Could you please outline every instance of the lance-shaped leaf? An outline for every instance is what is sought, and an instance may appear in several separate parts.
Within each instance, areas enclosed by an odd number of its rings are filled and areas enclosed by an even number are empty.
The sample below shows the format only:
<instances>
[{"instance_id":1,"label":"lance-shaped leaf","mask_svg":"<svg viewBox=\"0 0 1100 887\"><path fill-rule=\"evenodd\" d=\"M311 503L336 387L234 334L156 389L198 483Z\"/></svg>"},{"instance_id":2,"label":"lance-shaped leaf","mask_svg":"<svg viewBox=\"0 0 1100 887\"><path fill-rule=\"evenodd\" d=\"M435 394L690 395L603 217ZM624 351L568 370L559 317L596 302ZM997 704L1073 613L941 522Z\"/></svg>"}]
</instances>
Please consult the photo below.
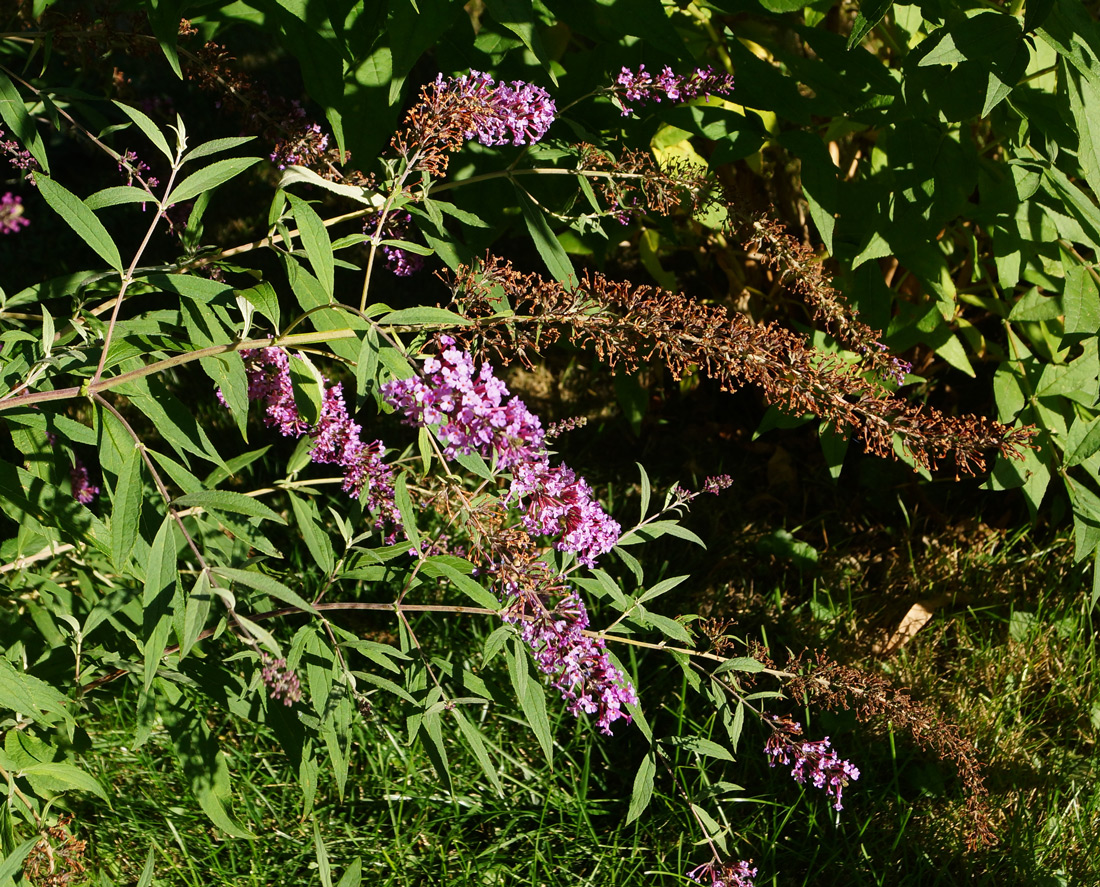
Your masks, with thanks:
<instances>
[{"instance_id":1,"label":"lance-shaped leaf","mask_svg":"<svg viewBox=\"0 0 1100 887\"><path fill-rule=\"evenodd\" d=\"M81 238L90 247L114 269L121 272L122 262L119 252L107 230L89 207L74 194L42 173L35 173L34 181L44 199Z\"/></svg>"}]
</instances>

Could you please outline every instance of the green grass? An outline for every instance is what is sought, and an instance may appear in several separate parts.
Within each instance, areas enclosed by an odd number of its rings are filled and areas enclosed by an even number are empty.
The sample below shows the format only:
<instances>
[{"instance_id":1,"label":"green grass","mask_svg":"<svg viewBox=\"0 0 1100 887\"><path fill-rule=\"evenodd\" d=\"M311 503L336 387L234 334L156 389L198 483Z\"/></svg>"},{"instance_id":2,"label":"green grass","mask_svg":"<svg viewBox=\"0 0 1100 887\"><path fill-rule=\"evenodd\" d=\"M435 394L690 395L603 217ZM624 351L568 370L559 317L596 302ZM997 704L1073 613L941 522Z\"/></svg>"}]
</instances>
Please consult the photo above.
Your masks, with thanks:
<instances>
[{"instance_id":1,"label":"green grass","mask_svg":"<svg viewBox=\"0 0 1100 887\"><path fill-rule=\"evenodd\" d=\"M760 726L747 723L736 762L709 761L701 773L686 750L668 750L680 781L694 799L711 795L719 780L745 787L719 796L731 858L754 858L760 885L1099 884L1100 862L1093 849L1100 815L1100 668L1096 651L1096 620L1065 542L1046 552L999 538L982 545L966 539L894 548L894 560L879 561L877 584L851 568L850 549L823 560L816 575L793 574L777 562L773 591L752 593L774 650L805 645L828 649L845 662L882 673L965 728L984 757L999 844L969 853L961 843L965 798L952 766L930 755L884 721L858 725L849 713L793 710L814 737L829 735L843 756L857 762L863 776L845 792L845 810L837 817L821 792L794 784L784 770L765 766ZM557 746L552 768L526 727L504 711L487 711L482 726L506 789L496 797L473 757L453 742L449 749L454 792L448 796L421 745L407 746L401 711L380 701L372 717L357 726L347 791L342 799L324 773L313 816L303 821L301 795L285 756L268 733L215 710L207 718L232 772L233 815L257 837L251 840L222 837L194 801L163 726L138 751L132 751L134 694L127 688L103 703L84 762L108 785L112 803L76 806L73 830L87 841L92 883L135 884L151 846L155 853L155 883L172 886L323 884L312 830L316 822L331 866L334 885L356 858L362 862L364 883L375 885L591 885L682 884L687 864L705 861L709 854L667 771L659 770L654 802L637 823L624 824L630 786L645 745L632 727L608 739L552 708ZM643 701L658 734L719 735L705 703L685 690L679 670L655 653L638 658ZM870 642L914 601L940 599L934 618L894 655L874 657ZM444 622L434 642L458 657L483 631ZM736 603L737 589L717 583L711 594Z\"/></svg>"}]
</instances>

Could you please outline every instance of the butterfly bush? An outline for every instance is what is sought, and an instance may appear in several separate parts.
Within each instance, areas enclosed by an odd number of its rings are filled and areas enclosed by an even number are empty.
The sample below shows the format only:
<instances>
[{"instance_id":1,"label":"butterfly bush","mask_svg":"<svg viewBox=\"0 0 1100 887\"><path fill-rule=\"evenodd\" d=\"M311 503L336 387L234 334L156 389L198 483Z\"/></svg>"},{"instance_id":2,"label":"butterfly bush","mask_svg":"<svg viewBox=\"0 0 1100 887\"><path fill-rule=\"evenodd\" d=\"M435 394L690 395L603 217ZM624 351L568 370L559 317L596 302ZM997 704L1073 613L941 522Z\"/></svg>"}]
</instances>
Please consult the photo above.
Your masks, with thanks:
<instances>
[{"instance_id":1,"label":"butterfly bush","mask_svg":"<svg viewBox=\"0 0 1100 887\"><path fill-rule=\"evenodd\" d=\"M440 337L444 349L438 357L430 356L423 363L421 376L388 382L381 387L386 400L403 413L405 422L420 426L438 426L446 457L475 453L494 461L498 468L513 471L509 500L521 505L523 525L531 535L557 536L554 546L558 551L573 552L582 564L593 567L598 556L612 550L622 530L594 499L590 486L566 466L551 466L540 420L496 377L489 363L477 369L470 354L455 347L453 337Z\"/></svg>"},{"instance_id":2,"label":"butterfly bush","mask_svg":"<svg viewBox=\"0 0 1100 887\"><path fill-rule=\"evenodd\" d=\"M623 116L628 116L635 110L628 102L639 103L660 102L667 98L673 102L686 101L704 94L708 99L711 94L725 95L733 92L733 75L719 74L709 67L698 68L691 75L676 75L668 65L656 76L647 71L643 63L635 72L624 66L615 81L614 92L619 98Z\"/></svg>"}]
</instances>

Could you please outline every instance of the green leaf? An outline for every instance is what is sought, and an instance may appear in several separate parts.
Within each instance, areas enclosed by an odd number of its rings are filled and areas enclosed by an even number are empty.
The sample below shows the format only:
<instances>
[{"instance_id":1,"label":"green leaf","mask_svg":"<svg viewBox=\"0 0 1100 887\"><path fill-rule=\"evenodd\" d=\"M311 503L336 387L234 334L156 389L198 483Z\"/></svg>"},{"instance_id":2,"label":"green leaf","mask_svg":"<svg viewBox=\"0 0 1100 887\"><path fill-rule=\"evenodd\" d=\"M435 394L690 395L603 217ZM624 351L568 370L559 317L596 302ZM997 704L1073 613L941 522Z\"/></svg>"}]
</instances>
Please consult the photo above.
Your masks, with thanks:
<instances>
[{"instance_id":1,"label":"green leaf","mask_svg":"<svg viewBox=\"0 0 1100 887\"><path fill-rule=\"evenodd\" d=\"M35 835L17 847L0 862L0 885L4 884L6 879L11 879L22 871L24 861L31 851L38 843L40 839L39 834Z\"/></svg>"},{"instance_id":2,"label":"green leaf","mask_svg":"<svg viewBox=\"0 0 1100 887\"><path fill-rule=\"evenodd\" d=\"M551 274L557 282L567 287L575 286L578 278L569 257L547 222L543 212L524 191L517 188L517 198L523 213L525 223L539 253Z\"/></svg>"},{"instance_id":3,"label":"green leaf","mask_svg":"<svg viewBox=\"0 0 1100 887\"><path fill-rule=\"evenodd\" d=\"M37 131L35 122L27 110L24 102L15 86L7 75L0 71L0 116L12 134L31 154L46 173L50 172L43 142Z\"/></svg>"},{"instance_id":4,"label":"green leaf","mask_svg":"<svg viewBox=\"0 0 1100 887\"><path fill-rule=\"evenodd\" d=\"M81 238L90 247L113 268L118 271L122 272L122 261L117 248L107 230L91 210L75 195L42 173L35 173L34 180L44 199Z\"/></svg>"},{"instance_id":5,"label":"green leaf","mask_svg":"<svg viewBox=\"0 0 1100 887\"><path fill-rule=\"evenodd\" d=\"M655 754L651 749L643 758L634 779L629 806L626 819L627 824L636 820L649 805L652 797L656 770L656 763Z\"/></svg>"},{"instance_id":6,"label":"green leaf","mask_svg":"<svg viewBox=\"0 0 1100 887\"><path fill-rule=\"evenodd\" d=\"M308 202L288 191L287 196L291 204L302 242L315 275L330 298L334 291L334 261L332 245L322 219Z\"/></svg>"},{"instance_id":7,"label":"green leaf","mask_svg":"<svg viewBox=\"0 0 1100 887\"><path fill-rule=\"evenodd\" d=\"M151 887L154 871L155 854L154 847L150 846L144 867L136 887Z\"/></svg>"},{"instance_id":8,"label":"green leaf","mask_svg":"<svg viewBox=\"0 0 1100 887\"><path fill-rule=\"evenodd\" d=\"M233 289L227 284L190 274L160 273L149 273L138 278L163 292L176 294L197 302L207 303Z\"/></svg>"},{"instance_id":9,"label":"green leaf","mask_svg":"<svg viewBox=\"0 0 1100 887\"><path fill-rule=\"evenodd\" d=\"M138 449L135 445L125 454L123 466L118 474L118 479L112 504L111 523L111 558L117 572L122 573L133 549L138 532L138 521L140 514L143 489L141 470L142 460Z\"/></svg>"},{"instance_id":10,"label":"green leaf","mask_svg":"<svg viewBox=\"0 0 1100 887\"><path fill-rule=\"evenodd\" d=\"M17 713L38 723L48 725L56 723L55 715L72 725L75 721L68 709L70 701L51 685L16 668L5 659L0 658L0 709Z\"/></svg>"},{"instance_id":11,"label":"green leaf","mask_svg":"<svg viewBox=\"0 0 1100 887\"><path fill-rule=\"evenodd\" d=\"M437 325L444 324L450 326L465 326L471 324L470 320L450 310L429 306L423 306L390 312L378 320L379 325L394 326Z\"/></svg>"},{"instance_id":12,"label":"green leaf","mask_svg":"<svg viewBox=\"0 0 1100 887\"><path fill-rule=\"evenodd\" d=\"M357 858L348 866L337 885L337 887L361 887L362 877L362 863L361 858Z\"/></svg>"},{"instance_id":13,"label":"green leaf","mask_svg":"<svg viewBox=\"0 0 1100 887\"><path fill-rule=\"evenodd\" d=\"M1065 274L1065 283L1062 301L1065 313L1065 330L1066 334L1083 333L1092 336L1100 329L1100 296L1097 285L1089 269L1079 264L1067 265L1063 256L1063 265L1066 269Z\"/></svg>"},{"instance_id":14,"label":"green leaf","mask_svg":"<svg viewBox=\"0 0 1100 887\"><path fill-rule=\"evenodd\" d=\"M177 559L176 544L171 517L166 516L160 527L151 547L146 570L142 602L143 607L144 667L144 692L148 695L167 645L168 635L171 625L170 603L177 579Z\"/></svg>"},{"instance_id":15,"label":"green leaf","mask_svg":"<svg viewBox=\"0 0 1100 887\"><path fill-rule=\"evenodd\" d=\"M1100 450L1100 417L1088 421L1078 418L1069 429L1065 453L1065 465L1071 466L1085 462Z\"/></svg>"},{"instance_id":16,"label":"green leaf","mask_svg":"<svg viewBox=\"0 0 1100 887\"><path fill-rule=\"evenodd\" d=\"M192 198L199 194L213 189L248 169L261 159L257 157L251 158L233 158L217 161L197 171L186 178L176 187L165 201L165 205L177 204Z\"/></svg>"},{"instance_id":17,"label":"green leaf","mask_svg":"<svg viewBox=\"0 0 1100 887\"><path fill-rule=\"evenodd\" d=\"M271 520L284 525L288 522L279 514L255 498L231 491L221 490L207 490L205 491L186 494L175 500L174 504L185 508L198 507L208 509L221 510Z\"/></svg>"},{"instance_id":18,"label":"green leaf","mask_svg":"<svg viewBox=\"0 0 1100 887\"><path fill-rule=\"evenodd\" d=\"M311 426L315 425L319 422L323 409L325 382L324 378L311 361L303 355L298 354L288 361L289 371L296 408L302 421Z\"/></svg>"},{"instance_id":19,"label":"green leaf","mask_svg":"<svg viewBox=\"0 0 1100 887\"><path fill-rule=\"evenodd\" d=\"M244 570L219 566L212 569L215 574L255 589L271 597L284 602L305 612L318 615L317 610L301 596L274 578L254 570Z\"/></svg>"},{"instance_id":20,"label":"green leaf","mask_svg":"<svg viewBox=\"0 0 1100 887\"><path fill-rule=\"evenodd\" d=\"M199 145L187 152L182 159L184 163L235 148L255 139L255 136L241 136L215 139Z\"/></svg>"},{"instance_id":21,"label":"green leaf","mask_svg":"<svg viewBox=\"0 0 1100 887\"><path fill-rule=\"evenodd\" d=\"M278 332L280 321L280 311L278 297L272 285L265 281L251 288L235 291L243 297L259 312L272 321L275 331Z\"/></svg>"},{"instance_id":22,"label":"green leaf","mask_svg":"<svg viewBox=\"0 0 1100 887\"><path fill-rule=\"evenodd\" d=\"M691 531L681 526L675 520L659 520L647 524L631 532L618 541L618 545L631 545L653 540L665 535L670 535L693 542L701 547L706 548L705 544L701 538Z\"/></svg>"},{"instance_id":23,"label":"green leaf","mask_svg":"<svg viewBox=\"0 0 1100 887\"><path fill-rule=\"evenodd\" d=\"M893 5L894 0L861 0L858 12L853 24L847 43L847 49L851 49L861 43L864 38L883 18Z\"/></svg>"},{"instance_id":24,"label":"green leaf","mask_svg":"<svg viewBox=\"0 0 1100 887\"><path fill-rule=\"evenodd\" d=\"M131 186L115 186L103 189L90 195L84 202L87 207L94 211L113 206L124 204L146 203L151 202L156 203L156 199L142 189Z\"/></svg>"},{"instance_id":25,"label":"green leaf","mask_svg":"<svg viewBox=\"0 0 1100 887\"><path fill-rule=\"evenodd\" d=\"M181 660L189 653L205 626L214 597L210 583L209 576L205 571L200 571L196 580L188 596L183 616L182 631L178 631L179 655Z\"/></svg>"},{"instance_id":26,"label":"green leaf","mask_svg":"<svg viewBox=\"0 0 1100 887\"><path fill-rule=\"evenodd\" d=\"M518 37L548 73L556 86L557 78L552 66L552 60L542 40L538 27L539 20L534 10L531 0L486 0L485 6L494 20Z\"/></svg>"},{"instance_id":27,"label":"green leaf","mask_svg":"<svg viewBox=\"0 0 1100 887\"><path fill-rule=\"evenodd\" d=\"M304 499L287 491L296 521L310 554L326 576L332 575L335 564L335 558L331 542L328 535L323 529L316 504L310 499Z\"/></svg>"},{"instance_id":28,"label":"green leaf","mask_svg":"<svg viewBox=\"0 0 1100 887\"><path fill-rule=\"evenodd\" d=\"M469 576L464 574L453 566L434 557L430 557L425 560L421 570L430 576L434 573L446 577L460 590L480 606L496 611L500 609L501 604L492 593L487 590L479 583Z\"/></svg>"},{"instance_id":29,"label":"green leaf","mask_svg":"<svg viewBox=\"0 0 1100 887\"><path fill-rule=\"evenodd\" d=\"M421 546L421 539L416 525L415 512L407 487L408 481L408 472L401 472L395 484L395 503L398 508L403 527L412 549L419 551Z\"/></svg>"},{"instance_id":30,"label":"green leaf","mask_svg":"<svg viewBox=\"0 0 1100 887\"><path fill-rule=\"evenodd\" d=\"M168 142L163 134L152 120L141 111L117 101L113 101L113 104L126 114L150 140L153 144L166 158L171 165L176 156L169 146Z\"/></svg>"},{"instance_id":31,"label":"green leaf","mask_svg":"<svg viewBox=\"0 0 1100 887\"><path fill-rule=\"evenodd\" d=\"M714 741L697 736L672 736L668 741L675 746L703 756L732 762L736 759L727 749Z\"/></svg>"},{"instance_id":32,"label":"green leaf","mask_svg":"<svg viewBox=\"0 0 1100 887\"><path fill-rule=\"evenodd\" d=\"M544 688L537 680L527 680L524 696L520 699L523 712L529 723L544 752L548 764L552 766L553 752L553 743L550 725L547 713Z\"/></svg>"},{"instance_id":33,"label":"green leaf","mask_svg":"<svg viewBox=\"0 0 1100 887\"><path fill-rule=\"evenodd\" d=\"M651 485L649 477L644 467L640 462L635 462L640 471L640 520L644 520L649 507L651 495Z\"/></svg>"},{"instance_id":34,"label":"green leaf","mask_svg":"<svg viewBox=\"0 0 1100 887\"><path fill-rule=\"evenodd\" d=\"M667 579L660 582L644 592L638 599L639 604L657 597L669 591L678 586L685 580L689 578L687 574Z\"/></svg>"},{"instance_id":35,"label":"green leaf","mask_svg":"<svg viewBox=\"0 0 1100 887\"><path fill-rule=\"evenodd\" d=\"M316 819L313 820L313 829L315 848L318 865L318 871L319 877L322 887L332 887L331 867L327 851L322 838L319 825Z\"/></svg>"},{"instance_id":36,"label":"green leaf","mask_svg":"<svg viewBox=\"0 0 1100 887\"><path fill-rule=\"evenodd\" d=\"M496 790L498 797L504 797L504 790L497 770L489 756L480 732L466 717L459 709L455 708L452 713L458 724L460 731L473 751L483 771Z\"/></svg>"},{"instance_id":37,"label":"green leaf","mask_svg":"<svg viewBox=\"0 0 1100 887\"><path fill-rule=\"evenodd\" d=\"M713 675L715 676L732 671L738 671L748 673L757 673L763 671L765 666L757 660L751 657L735 657L724 662L714 670Z\"/></svg>"},{"instance_id":38,"label":"green leaf","mask_svg":"<svg viewBox=\"0 0 1100 887\"><path fill-rule=\"evenodd\" d=\"M96 795L104 800L108 800L107 795L99 781L86 772L71 764L60 762L42 762L21 768L24 775L43 776L61 783L66 787L62 790L75 790L86 791Z\"/></svg>"}]
</instances>

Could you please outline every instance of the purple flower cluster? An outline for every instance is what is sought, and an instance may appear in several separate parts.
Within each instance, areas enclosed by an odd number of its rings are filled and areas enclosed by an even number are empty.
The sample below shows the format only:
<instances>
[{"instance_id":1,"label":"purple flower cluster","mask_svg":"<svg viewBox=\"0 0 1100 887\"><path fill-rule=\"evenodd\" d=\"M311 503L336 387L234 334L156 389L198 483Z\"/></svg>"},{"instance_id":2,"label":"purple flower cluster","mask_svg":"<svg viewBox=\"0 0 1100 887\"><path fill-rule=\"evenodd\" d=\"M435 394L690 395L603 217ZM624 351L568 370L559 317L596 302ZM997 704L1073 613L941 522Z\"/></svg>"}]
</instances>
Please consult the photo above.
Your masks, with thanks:
<instances>
[{"instance_id":1,"label":"purple flower cluster","mask_svg":"<svg viewBox=\"0 0 1100 887\"><path fill-rule=\"evenodd\" d=\"M497 467L514 473L509 499L525 501L523 523L529 534L557 535L556 549L576 553L580 562L590 567L597 557L613 548L621 530L594 498L590 486L565 466L551 466L540 420L496 378L489 363L476 370L471 354L454 347L454 338L441 336L444 349L438 357L427 357L422 367L422 376L388 382L381 389L389 403L404 413L406 423L422 426L439 425L438 435L448 458L475 452L495 462Z\"/></svg>"},{"instance_id":2,"label":"purple flower cluster","mask_svg":"<svg viewBox=\"0 0 1100 887\"><path fill-rule=\"evenodd\" d=\"M27 179L31 181L29 173L39 168L37 162L29 151L21 147L15 139L4 139L5 131L0 128L0 151L8 155L8 162L15 168L28 171Z\"/></svg>"},{"instance_id":3,"label":"purple flower cluster","mask_svg":"<svg viewBox=\"0 0 1100 887\"><path fill-rule=\"evenodd\" d=\"M74 457L74 461L70 471L70 478L73 498L85 505L90 504L100 492L100 488L90 483L87 468L78 457Z\"/></svg>"},{"instance_id":4,"label":"purple flower cluster","mask_svg":"<svg viewBox=\"0 0 1100 887\"><path fill-rule=\"evenodd\" d=\"M551 466L547 458L537 461L524 463L516 467L509 497L527 500L522 519L525 528L530 535L561 535L555 546L558 550L577 552L579 561L587 566L594 566L596 556L613 549L621 533L621 527L603 510L586 481L566 466Z\"/></svg>"},{"instance_id":5,"label":"purple flower cluster","mask_svg":"<svg viewBox=\"0 0 1100 887\"><path fill-rule=\"evenodd\" d=\"M23 214L22 198L7 191L0 199L0 234L9 234L18 232L22 228L30 224Z\"/></svg>"},{"instance_id":6,"label":"purple flower cluster","mask_svg":"<svg viewBox=\"0 0 1100 887\"><path fill-rule=\"evenodd\" d=\"M302 696L299 678L294 671L288 668L286 660L282 658L273 658L264 652L262 660L263 666L261 673L262 682L267 686L270 697L277 701L281 701L288 707L301 700Z\"/></svg>"},{"instance_id":7,"label":"purple flower cluster","mask_svg":"<svg viewBox=\"0 0 1100 887\"><path fill-rule=\"evenodd\" d=\"M709 887L754 887L753 879L757 873L757 869L751 866L751 861L739 861L734 864L724 864L717 862L712 862L701 865L687 872L685 876L700 883L705 883L702 878L709 878Z\"/></svg>"},{"instance_id":8,"label":"purple flower cluster","mask_svg":"<svg viewBox=\"0 0 1100 887\"><path fill-rule=\"evenodd\" d=\"M424 267L424 259L422 255L405 250L399 247L384 244L381 248L388 269L395 275L401 277L412 276ZM386 220L383 235L386 239L408 240L411 221L410 213L399 211L391 214ZM364 225L364 230L373 223L369 219Z\"/></svg>"},{"instance_id":9,"label":"purple flower cluster","mask_svg":"<svg viewBox=\"0 0 1100 887\"><path fill-rule=\"evenodd\" d=\"M518 625L521 637L531 647L538 669L551 678L550 683L563 694L569 712L578 717L581 712L597 715L597 724L603 734L611 735L610 724L621 718L630 723L631 716L623 707L638 703L634 689L623 673L611 662L602 639L592 638L584 633L589 623L586 608L574 590L560 595L553 609L548 608L547 596L530 589L521 588L515 583L506 583L505 592L511 601L502 612L503 620Z\"/></svg>"},{"instance_id":10,"label":"purple flower cluster","mask_svg":"<svg viewBox=\"0 0 1100 887\"><path fill-rule=\"evenodd\" d=\"M727 474L707 477L704 482L703 492L718 495L733 484L733 478Z\"/></svg>"},{"instance_id":11,"label":"purple flower cluster","mask_svg":"<svg viewBox=\"0 0 1100 887\"><path fill-rule=\"evenodd\" d=\"M319 124L313 123L301 127L288 138L279 140L270 156L271 161L277 164L278 169L282 170L291 165L307 166L321 158L328 151L329 136L323 133ZM303 118L305 113L298 105L294 110L300 113Z\"/></svg>"},{"instance_id":12,"label":"purple flower cluster","mask_svg":"<svg viewBox=\"0 0 1100 887\"><path fill-rule=\"evenodd\" d=\"M704 94L709 100L709 94L729 94L733 89L733 75L719 74L709 67L699 68L689 75L676 75L668 65L655 77L641 65L636 72L624 67L615 82L614 92L619 98L623 116L629 116L634 109L628 102L642 103L651 101L660 102L666 98L674 102L685 101Z\"/></svg>"},{"instance_id":13,"label":"purple flower cluster","mask_svg":"<svg viewBox=\"0 0 1100 887\"><path fill-rule=\"evenodd\" d=\"M834 810L842 810L841 800L843 789L849 782L857 780L860 775L859 770L849 762L840 760L835 750L831 749L829 737L817 742L792 738L802 733L801 725L787 719L770 718L768 722L774 731L765 744L765 753L770 759L769 764L773 767L779 763L792 766L791 775L801 785L808 781L818 788L824 788L828 796L834 799Z\"/></svg>"},{"instance_id":14,"label":"purple flower cluster","mask_svg":"<svg viewBox=\"0 0 1100 887\"><path fill-rule=\"evenodd\" d=\"M265 424L278 428L283 436L300 437L308 433L315 441L310 460L317 463L339 465L345 473L343 488L353 498L365 499L366 505L377 516L378 522L400 527L399 514L394 503L393 469L383 462L384 446L380 440L365 444L361 438L362 427L349 417L340 383L325 388L320 417L314 426L301 417L294 399L289 368L290 357L283 348L272 348L240 351L248 373L248 399L262 401L265 409ZM225 403L220 390L217 395Z\"/></svg>"},{"instance_id":15,"label":"purple flower cluster","mask_svg":"<svg viewBox=\"0 0 1100 887\"><path fill-rule=\"evenodd\" d=\"M540 87L520 81L498 84L486 74L471 70L469 74L449 79L437 76L436 86L439 93L452 95L471 111L471 129L466 132L466 139L476 138L484 146L532 144L542 139L555 117L557 107L548 92Z\"/></svg>"}]
</instances>

